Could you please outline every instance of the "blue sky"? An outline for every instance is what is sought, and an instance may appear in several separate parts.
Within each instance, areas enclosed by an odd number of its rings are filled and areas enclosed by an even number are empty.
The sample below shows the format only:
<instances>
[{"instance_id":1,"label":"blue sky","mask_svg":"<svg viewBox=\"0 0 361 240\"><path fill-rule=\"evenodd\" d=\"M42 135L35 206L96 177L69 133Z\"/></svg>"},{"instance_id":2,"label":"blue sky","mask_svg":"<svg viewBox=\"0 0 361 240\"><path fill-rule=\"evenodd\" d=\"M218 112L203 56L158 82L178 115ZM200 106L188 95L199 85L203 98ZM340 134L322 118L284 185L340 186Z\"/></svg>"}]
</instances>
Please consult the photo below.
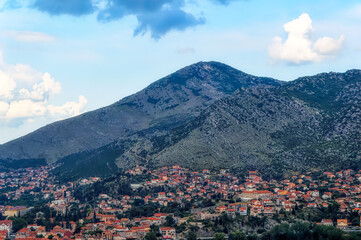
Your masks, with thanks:
<instances>
[{"instance_id":1,"label":"blue sky","mask_svg":"<svg viewBox=\"0 0 361 240\"><path fill-rule=\"evenodd\" d=\"M110 104L145 87L152 82L185 66L200 61L220 61L250 74L273 77L282 80L292 80L300 76L311 75L321 72L340 71L361 67L361 1L345 1L233 0L29 0L0 0L0 53L0 143L19 137L51 122L69 117Z\"/></svg>"}]
</instances>

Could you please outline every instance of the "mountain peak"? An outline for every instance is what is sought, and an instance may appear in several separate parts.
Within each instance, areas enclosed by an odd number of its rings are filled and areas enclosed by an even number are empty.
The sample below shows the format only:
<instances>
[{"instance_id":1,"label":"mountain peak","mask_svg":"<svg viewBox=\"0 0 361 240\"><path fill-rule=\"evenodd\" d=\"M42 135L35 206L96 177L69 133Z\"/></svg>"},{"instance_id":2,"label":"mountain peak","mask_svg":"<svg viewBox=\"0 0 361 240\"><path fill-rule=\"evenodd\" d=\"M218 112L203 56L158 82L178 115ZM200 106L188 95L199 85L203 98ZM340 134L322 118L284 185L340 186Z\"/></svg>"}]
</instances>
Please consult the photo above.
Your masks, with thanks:
<instances>
[{"instance_id":1,"label":"mountain peak","mask_svg":"<svg viewBox=\"0 0 361 240\"><path fill-rule=\"evenodd\" d=\"M196 73L198 74L202 72L205 73L211 74L218 71L229 71L236 72L240 74L246 74L226 64L214 61L201 61L196 63L195 63L185 67L174 73L177 74L189 74L197 72Z\"/></svg>"},{"instance_id":2,"label":"mountain peak","mask_svg":"<svg viewBox=\"0 0 361 240\"><path fill-rule=\"evenodd\" d=\"M275 86L279 84L276 80L268 78L260 78L246 74L224 64L216 62L200 62L184 68L155 82L144 89L109 106L82 115L78 117L51 124L28 135L0 146L0 159L32 159L45 158L49 162L54 162L67 155L101 147L118 139L126 138L137 132L149 130L151 132L160 132L179 125L198 116L203 110L218 100L231 95L239 88L246 88L260 85L265 86Z\"/></svg>"}]
</instances>

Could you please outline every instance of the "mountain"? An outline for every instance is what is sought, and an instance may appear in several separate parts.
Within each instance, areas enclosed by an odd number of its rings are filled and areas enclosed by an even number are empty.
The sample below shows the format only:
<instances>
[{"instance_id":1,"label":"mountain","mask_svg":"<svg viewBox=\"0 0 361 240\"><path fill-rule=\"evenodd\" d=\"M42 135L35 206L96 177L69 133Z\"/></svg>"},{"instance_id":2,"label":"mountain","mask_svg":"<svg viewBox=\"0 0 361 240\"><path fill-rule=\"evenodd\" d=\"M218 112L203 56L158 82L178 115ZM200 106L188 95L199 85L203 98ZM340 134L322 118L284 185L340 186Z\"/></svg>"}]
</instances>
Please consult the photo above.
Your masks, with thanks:
<instances>
[{"instance_id":1,"label":"mountain","mask_svg":"<svg viewBox=\"0 0 361 240\"><path fill-rule=\"evenodd\" d=\"M283 82L272 79L252 76L220 63L214 62L201 62L182 69L152 84L143 90L104 108L49 125L24 137L0 146L0 167L25 166L40 164L45 160L49 163L58 163L53 173L64 180L88 176L100 176L112 174L139 164L155 167L177 164L194 169L211 168L211 169L232 168L238 171L249 169L257 169L273 177L291 170L357 168L361 168L361 70L351 70L344 73L324 73L313 76L304 77L288 82Z\"/></svg>"},{"instance_id":2,"label":"mountain","mask_svg":"<svg viewBox=\"0 0 361 240\"><path fill-rule=\"evenodd\" d=\"M241 88L231 95L221 98L206 108L196 117L183 124L157 135L150 134L145 131L138 131L129 138L120 139L106 146L87 152L71 155L61 160L63 164L54 172L61 177L80 176L116 172L119 167L125 169L138 164L145 164L149 166L166 166L172 164L178 164L195 169L210 168L233 168L241 171L247 169L257 169L271 176L276 176L291 170L322 169L361 168L361 70L351 70L344 73L324 73L309 77L305 77L273 87L255 86L251 88Z\"/></svg>"},{"instance_id":3,"label":"mountain","mask_svg":"<svg viewBox=\"0 0 361 240\"><path fill-rule=\"evenodd\" d=\"M311 77L302 78L279 87L266 89L259 88L240 91L231 96L217 102L211 106L195 120L170 134L164 137L167 144L151 154L154 165L180 163L192 167L200 167L217 168L231 166L252 168L276 173L277 171L319 168L330 168L361 167L361 71L353 70L343 74L337 73L321 74ZM179 138L179 131L184 136Z\"/></svg>"},{"instance_id":4,"label":"mountain","mask_svg":"<svg viewBox=\"0 0 361 240\"><path fill-rule=\"evenodd\" d=\"M94 149L101 148L115 141L131 138L135 133L144 132L159 134L181 125L199 116L202 111L218 100L231 95L238 89L256 86L270 87L280 85L280 82L270 78L262 78L249 75L223 64L215 62L201 62L182 69L156 82L139 92L123 99L109 106L72 118L45 126L34 132L0 146L0 166L4 167L24 165L30 160L33 164L35 161L52 163L71 154L86 153Z\"/></svg>"}]
</instances>

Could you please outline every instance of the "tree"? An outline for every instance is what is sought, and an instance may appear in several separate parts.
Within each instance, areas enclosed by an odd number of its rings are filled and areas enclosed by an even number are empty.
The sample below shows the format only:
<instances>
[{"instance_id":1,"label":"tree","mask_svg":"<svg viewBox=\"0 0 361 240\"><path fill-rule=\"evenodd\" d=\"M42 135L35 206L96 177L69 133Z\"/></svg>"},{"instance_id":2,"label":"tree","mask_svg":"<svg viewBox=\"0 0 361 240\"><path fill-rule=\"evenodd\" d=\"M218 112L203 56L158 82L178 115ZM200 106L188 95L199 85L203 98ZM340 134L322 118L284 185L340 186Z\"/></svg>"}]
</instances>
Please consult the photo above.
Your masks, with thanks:
<instances>
[{"instance_id":1,"label":"tree","mask_svg":"<svg viewBox=\"0 0 361 240\"><path fill-rule=\"evenodd\" d=\"M214 236L215 240L224 240L225 238L225 234L223 233L216 233Z\"/></svg>"},{"instance_id":2,"label":"tree","mask_svg":"<svg viewBox=\"0 0 361 240\"><path fill-rule=\"evenodd\" d=\"M155 232L151 231L152 232L148 232L145 236L145 240L157 240L157 237Z\"/></svg>"},{"instance_id":3,"label":"tree","mask_svg":"<svg viewBox=\"0 0 361 240\"><path fill-rule=\"evenodd\" d=\"M236 232L232 232L229 236L229 239L232 240L246 240L247 238L246 234L244 232L240 231L234 231Z\"/></svg>"},{"instance_id":4,"label":"tree","mask_svg":"<svg viewBox=\"0 0 361 240\"><path fill-rule=\"evenodd\" d=\"M72 227L69 221L66 221L66 227L67 229L71 229Z\"/></svg>"},{"instance_id":5,"label":"tree","mask_svg":"<svg viewBox=\"0 0 361 240\"><path fill-rule=\"evenodd\" d=\"M290 226L288 224L284 223L279 225L278 225L272 228L270 232L270 240L287 240L290 233Z\"/></svg>"},{"instance_id":6,"label":"tree","mask_svg":"<svg viewBox=\"0 0 361 240\"><path fill-rule=\"evenodd\" d=\"M322 239L337 240L344 239L343 236L344 235L342 231L332 226L324 226L316 225L313 230L313 238L316 239ZM320 238L321 237L323 238Z\"/></svg>"},{"instance_id":7,"label":"tree","mask_svg":"<svg viewBox=\"0 0 361 240\"><path fill-rule=\"evenodd\" d=\"M23 228L27 226L27 222L22 218L16 217L10 217L12 218L8 218L13 221L13 231L16 232Z\"/></svg>"},{"instance_id":8,"label":"tree","mask_svg":"<svg viewBox=\"0 0 361 240\"><path fill-rule=\"evenodd\" d=\"M197 236L195 232L193 231L189 231L186 238L188 240L197 240Z\"/></svg>"},{"instance_id":9,"label":"tree","mask_svg":"<svg viewBox=\"0 0 361 240\"><path fill-rule=\"evenodd\" d=\"M298 222L299 223L294 223L291 227L292 234L293 234L295 239L311 239L311 230L310 224L306 223L302 223Z\"/></svg>"},{"instance_id":10,"label":"tree","mask_svg":"<svg viewBox=\"0 0 361 240\"><path fill-rule=\"evenodd\" d=\"M154 224L150 226L151 231L156 233L157 236L161 236L159 229L160 229L158 225L154 225Z\"/></svg>"},{"instance_id":11,"label":"tree","mask_svg":"<svg viewBox=\"0 0 361 240\"><path fill-rule=\"evenodd\" d=\"M167 226L171 227L175 225L175 221L173 217L170 215L169 214L166 218L166 226Z\"/></svg>"},{"instance_id":12,"label":"tree","mask_svg":"<svg viewBox=\"0 0 361 240\"><path fill-rule=\"evenodd\" d=\"M247 236L247 240L259 240L259 239L258 235L254 234L251 234Z\"/></svg>"}]
</instances>

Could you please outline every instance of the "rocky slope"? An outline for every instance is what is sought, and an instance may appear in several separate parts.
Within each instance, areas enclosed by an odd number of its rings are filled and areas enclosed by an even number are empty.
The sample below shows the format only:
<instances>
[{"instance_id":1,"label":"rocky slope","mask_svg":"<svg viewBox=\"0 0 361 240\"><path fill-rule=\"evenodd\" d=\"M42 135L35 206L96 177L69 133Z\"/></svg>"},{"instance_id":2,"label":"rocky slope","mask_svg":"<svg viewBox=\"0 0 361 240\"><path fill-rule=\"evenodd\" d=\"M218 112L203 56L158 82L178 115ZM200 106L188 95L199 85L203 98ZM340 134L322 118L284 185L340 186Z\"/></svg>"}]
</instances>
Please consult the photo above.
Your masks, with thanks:
<instances>
[{"instance_id":1,"label":"rocky slope","mask_svg":"<svg viewBox=\"0 0 361 240\"><path fill-rule=\"evenodd\" d=\"M231 97L220 100L209 108L196 120L167 136L164 136L166 144L158 150L151 153L151 158L155 165L164 164L180 163L193 167L221 167L232 166L252 168L268 171L272 169L275 171L305 169L324 167L331 168L360 167L361 159L361 71L353 70L343 74L331 73L298 79L283 86L270 89L249 89L238 92ZM178 131L185 137L178 138Z\"/></svg>"},{"instance_id":2,"label":"rocky slope","mask_svg":"<svg viewBox=\"0 0 361 240\"><path fill-rule=\"evenodd\" d=\"M119 139L127 138L140 131L146 131L156 133L162 133L182 124L196 117L205 109L216 101L232 94L236 89L259 85L265 87L280 85L278 81L268 78L262 78L249 75L223 64L215 62L201 62L182 69L152 84L140 92L125 98L109 106L69 119L48 125L30 134L0 146L0 165L4 166L11 162L16 164L16 160L23 162L29 159L43 161L44 159L49 163L54 163L59 159L72 154L89 151L109 144Z\"/></svg>"},{"instance_id":3,"label":"rocky slope","mask_svg":"<svg viewBox=\"0 0 361 240\"><path fill-rule=\"evenodd\" d=\"M0 146L0 166L39 164L42 159L60 164L53 173L64 179L98 175L108 175L138 164L143 164L151 167L178 164L196 169L207 168L233 168L239 171L247 169L257 169L273 176L292 170L319 168L324 169L361 168L361 70L351 70L344 73L324 73L313 76L305 77L286 83L268 78L260 78L246 74L223 64L214 62L202 62L187 67L156 82L145 89L110 106L70 119L49 125L29 135Z\"/></svg>"},{"instance_id":4,"label":"rocky slope","mask_svg":"<svg viewBox=\"0 0 361 240\"><path fill-rule=\"evenodd\" d=\"M174 164L179 164L193 168L217 168L232 167L236 169L257 169L274 176L289 170L320 168L324 169L353 168L361 168L361 70L352 70L345 73L325 73L314 76L301 78L272 88L266 88L261 86L238 90L231 96L220 99L206 109L197 117L164 133L154 135L144 131L137 132L129 138L119 140L107 146L85 153L73 155L61 160L64 164L55 172L64 177L76 175L108 173L117 171L118 167L127 168L138 163L153 166L160 166ZM92 171L90 166L97 166L96 170ZM87 169L86 173L80 170Z\"/></svg>"}]
</instances>

